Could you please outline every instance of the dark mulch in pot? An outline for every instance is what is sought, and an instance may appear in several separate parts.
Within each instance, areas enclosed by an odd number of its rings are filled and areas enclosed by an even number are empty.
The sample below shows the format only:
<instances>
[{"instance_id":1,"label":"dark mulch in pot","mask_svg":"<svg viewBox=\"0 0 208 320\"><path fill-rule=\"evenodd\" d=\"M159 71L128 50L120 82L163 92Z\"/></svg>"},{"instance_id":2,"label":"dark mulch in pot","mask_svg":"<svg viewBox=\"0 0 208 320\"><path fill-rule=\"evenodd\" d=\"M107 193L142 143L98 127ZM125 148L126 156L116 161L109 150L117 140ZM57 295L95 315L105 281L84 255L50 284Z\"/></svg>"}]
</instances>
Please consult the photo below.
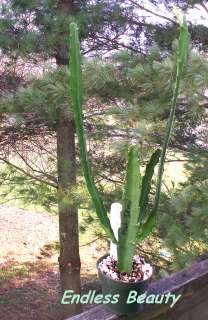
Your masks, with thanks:
<instances>
[{"instance_id":1,"label":"dark mulch in pot","mask_svg":"<svg viewBox=\"0 0 208 320\"><path fill-rule=\"evenodd\" d=\"M121 272L118 270L117 265L117 260L110 256L108 256L108 257L102 260L98 266L101 272L112 279L124 282L136 282L140 281L145 280L151 277L152 273L152 268L150 264L146 263L144 259L138 256L134 256L133 259L132 265L132 269L131 273Z\"/></svg>"}]
</instances>

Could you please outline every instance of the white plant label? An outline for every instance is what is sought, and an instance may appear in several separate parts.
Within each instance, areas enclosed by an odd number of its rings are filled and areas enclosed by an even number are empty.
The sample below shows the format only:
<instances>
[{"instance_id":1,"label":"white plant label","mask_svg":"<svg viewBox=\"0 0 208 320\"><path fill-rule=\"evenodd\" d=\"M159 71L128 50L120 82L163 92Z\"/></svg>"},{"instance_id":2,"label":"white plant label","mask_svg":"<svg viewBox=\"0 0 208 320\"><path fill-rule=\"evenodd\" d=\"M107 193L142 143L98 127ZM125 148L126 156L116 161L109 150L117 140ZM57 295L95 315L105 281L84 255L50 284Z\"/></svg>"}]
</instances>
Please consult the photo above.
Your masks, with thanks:
<instances>
[{"instance_id":1,"label":"white plant label","mask_svg":"<svg viewBox=\"0 0 208 320\"><path fill-rule=\"evenodd\" d=\"M121 222L121 217L122 205L119 203L112 203L110 213L110 220L111 226L112 228L116 239L118 240L118 229L120 228ZM111 242L110 245L110 256L112 256L116 261L117 259L117 245Z\"/></svg>"}]
</instances>

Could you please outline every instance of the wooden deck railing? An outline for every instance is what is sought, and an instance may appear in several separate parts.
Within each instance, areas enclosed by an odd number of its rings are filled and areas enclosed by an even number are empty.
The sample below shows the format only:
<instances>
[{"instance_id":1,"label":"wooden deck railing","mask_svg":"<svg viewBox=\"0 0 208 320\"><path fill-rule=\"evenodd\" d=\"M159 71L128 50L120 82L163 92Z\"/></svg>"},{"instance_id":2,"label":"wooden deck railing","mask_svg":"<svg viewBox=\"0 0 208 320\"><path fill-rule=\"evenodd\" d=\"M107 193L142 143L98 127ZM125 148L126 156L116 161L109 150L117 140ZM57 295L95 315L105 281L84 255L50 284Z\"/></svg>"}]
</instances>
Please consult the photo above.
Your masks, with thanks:
<instances>
[{"instance_id":1,"label":"wooden deck railing","mask_svg":"<svg viewBox=\"0 0 208 320\"><path fill-rule=\"evenodd\" d=\"M123 319L142 320L208 320L208 259L195 263L189 268L181 271L151 284L148 291L148 294L164 294L168 292L182 294L182 296L172 309L166 304L146 304L142 312L132 317L120 316L120 317L113 314L106 310L103 305L96 306L76 316L72 317L66 320L119 320Z\"/></svg>"}]
</instances>

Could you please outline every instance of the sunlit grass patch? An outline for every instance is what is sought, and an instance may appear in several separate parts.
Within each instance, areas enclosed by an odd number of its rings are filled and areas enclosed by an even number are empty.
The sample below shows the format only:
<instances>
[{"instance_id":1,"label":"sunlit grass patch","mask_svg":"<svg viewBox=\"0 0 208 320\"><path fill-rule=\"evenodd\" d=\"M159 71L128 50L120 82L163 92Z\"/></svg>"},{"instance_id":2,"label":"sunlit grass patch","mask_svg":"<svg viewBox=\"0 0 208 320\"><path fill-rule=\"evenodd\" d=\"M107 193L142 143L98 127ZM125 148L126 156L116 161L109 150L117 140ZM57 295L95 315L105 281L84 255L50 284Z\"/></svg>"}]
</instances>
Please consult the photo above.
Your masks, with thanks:
<instances>
[{"instance_id":1,"label":"sunlit grass patch","mask_svg":"<svg viewBox=\"0 0 208 320\"><path fill-rule=\"evenodd\" d=\"M2 284L7 281L14 279L18 278L16 277L21 277L28 276L30 267L26 265L16 265L11 263L11 264L3 266L1 266L0 273L0 284Z\"/></svg>"}]
</instances>

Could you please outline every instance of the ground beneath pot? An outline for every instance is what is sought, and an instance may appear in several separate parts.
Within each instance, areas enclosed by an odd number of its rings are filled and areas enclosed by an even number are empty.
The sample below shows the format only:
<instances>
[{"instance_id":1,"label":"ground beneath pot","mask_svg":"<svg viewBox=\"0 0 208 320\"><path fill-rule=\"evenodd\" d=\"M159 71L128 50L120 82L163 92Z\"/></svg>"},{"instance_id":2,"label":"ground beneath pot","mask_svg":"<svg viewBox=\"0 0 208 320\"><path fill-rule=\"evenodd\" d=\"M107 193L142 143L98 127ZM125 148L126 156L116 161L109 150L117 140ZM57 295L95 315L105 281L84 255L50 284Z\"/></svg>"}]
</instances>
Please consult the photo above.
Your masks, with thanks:
<instances>
[{"instance_id":1,"label":"ground beneath pot","mask_svg":"<svg viewBox=\"0 0 208 320\"><path fill-rule=\"evenodd\" d=\"M58 257L57 249L58 243L58 223L57 218L46 213L36 212L2 204L0 207L0 241L1 245L0 250L0 320L20 320L24 319L29 320L59 320L60 308L58 302L60 289L59 282L59 276L57 259ZM93 242L93 241L86 246L81 244L82 278L82 287L87 289L87 283L96 278L96 273L95 264L97 260L104 252L99 246L99 241Z\"/></svg>"}]
</instances>

